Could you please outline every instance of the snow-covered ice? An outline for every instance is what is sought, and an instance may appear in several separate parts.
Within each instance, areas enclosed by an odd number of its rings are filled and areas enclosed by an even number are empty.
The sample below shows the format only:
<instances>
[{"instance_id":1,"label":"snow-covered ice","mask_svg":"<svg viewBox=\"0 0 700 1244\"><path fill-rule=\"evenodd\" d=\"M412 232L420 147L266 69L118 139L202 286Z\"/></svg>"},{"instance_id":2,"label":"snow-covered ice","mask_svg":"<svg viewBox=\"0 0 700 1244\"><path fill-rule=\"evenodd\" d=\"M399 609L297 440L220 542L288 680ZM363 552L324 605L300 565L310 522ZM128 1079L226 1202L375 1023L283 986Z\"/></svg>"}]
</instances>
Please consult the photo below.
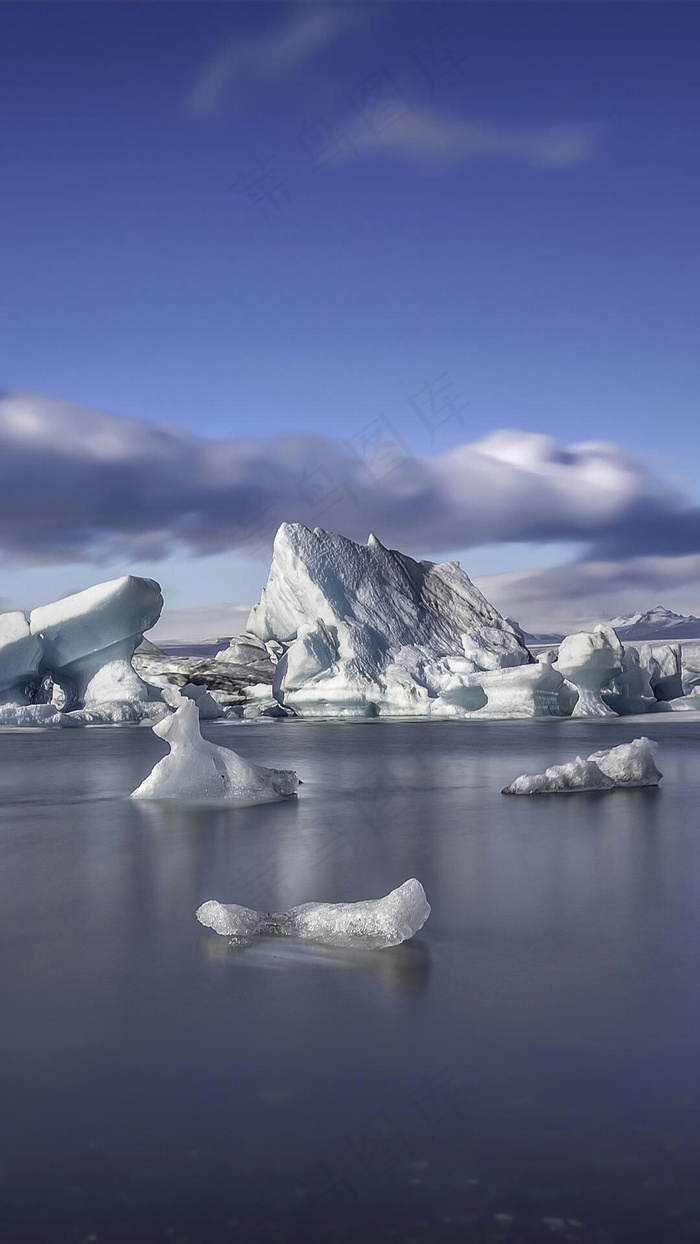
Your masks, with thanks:
<instances>
[{"instance_id":1,"label":"snow-covered ice","mask_svg":"<svg viewBox=\"0 0 700 1244\"><path fill-rule=\"evenodd\" d=\"M255 765L228 748L217 746L203 739L200 732L198 708L195 700L185 699L177 710L160 721L153 728L154 732L168 743L171 752L157 763L152 771L130 797L137 799L168 799L193 804L211 801L246 803L263 802L294 795L300 782L293 771L270 769Z\"/></svg>"},{"instance_id":2,"label":"snow-covered ice","mask_svg":"<svg viewBox=\"0 0 700 1244\"><path fill-rule=\"evenodd\" d=\"M544 773L536 775L522 775L505 787L502 794L527 795L542 793L563 793L583 791L609 790L622 787L654 786L658 784L662 776L655 763L656 744L644 736L625 744L595 752L584 759L578 755L573 761L547 768Z\"/></svg>"},{"instance_id":3,"label":"snow-covered ice","mask_svg":"<svg viewBox=\"0 0 700 1244\"><path fill-rule=\"evenodd\" d=\"M338 947L378 949L397 945L414 936L425 924L431 910L421 883L413 877L383 898L350 903L333 903L311 902L293 908L286 912L266 914L233 904L228 905L212 900L204 903L195 913L199 922L223 936L246 938L257 934L274 934L318 942Z\"/></svg>"}]
</instances>

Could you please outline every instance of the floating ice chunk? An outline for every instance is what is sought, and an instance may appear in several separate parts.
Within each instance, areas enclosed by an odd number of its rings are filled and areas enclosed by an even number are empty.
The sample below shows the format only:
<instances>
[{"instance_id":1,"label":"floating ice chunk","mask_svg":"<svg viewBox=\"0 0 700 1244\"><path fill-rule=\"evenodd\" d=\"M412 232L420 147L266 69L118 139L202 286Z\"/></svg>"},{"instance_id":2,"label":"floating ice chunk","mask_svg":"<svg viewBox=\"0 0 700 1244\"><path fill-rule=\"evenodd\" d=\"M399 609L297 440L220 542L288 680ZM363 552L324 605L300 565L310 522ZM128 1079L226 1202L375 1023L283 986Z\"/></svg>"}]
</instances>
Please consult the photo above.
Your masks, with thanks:
<instances>
[{"instance_id":1,"label":"floating ice chunk","mask_svg":"<svg viewBox=\"0 0 700 1244\"><path fill-rule=\"evenodd\" d=\"M276 922L282 918L264 914L240 905L219 903L213 899L204 903L196 912L196 916L200 923L223 936L244 938L265 933L275 933L279 931Z\"/></svg>"},{"instance_id":2,"label":"floating ice chunk","mask_svg":"<svg viewBox=\"0 0 700 1244\"><path fill-rule=\"evenodd\" d=\"M616 786L636 786L657 785L662 776L655 763L655 757L659 744L643 736L625 744L590 754L589 760L596 763L600 770L615 782Z\"/></svg>"},{"instance_id":3,"label":"floating ice chunk","mask_svg":"<svg viewBox=\"0 0 700 1244\"><path fill-rule=\"evenodd\" d=\"M662 776L653 760L658 745L647 738L643 737L610 749L595 752L585 759L577 756L573 761L547 768L543 774L520 776L503 789L503 794L526 795L541 793L563 793L581 791L609 790L615 788L657 785Z\"/></svg>"},{"instance_id":4,"label":"floating ice chunk","mask_svg":"<svg viewBox=\"0 0 700 1244\"><path fill-rule=\"evenodd\" d=\"M227 802L252 803L272 800L292 795L296 792L299 782L294 771L270 769L255 765L227 748L219 747L203 739L200 733L198 708L194 700L186 699L176 711L153 726L154 733L166 740L171 749L170 754L163 758L130 797L141 799L171 799L189 803L197 803L212 800Z\"/></svg>"},{"instance_id":5,"label":"floating ice chunk","mask_svg":"<svg viewBox=\"0 0 700 1244\"><path fill-rule=\"evenodd\" d=\"M245 937L261 934L277 934L341 947L379 949L397 945L414 936L426 922L431 910L421 883L413 877L383 898L352 903L306 903L282 913L263 914L234 904L228 905L211 900L203 904L196 913L197 919L205 926L224 936Z\"/></svg>"},{"instance_id":6,"label":"floating ice chunk","mask_svg":"<svg viewBox=\"0 0 700 1244\"><path fill-rule=\"evenodd\" d=\"M533 775L521 775L505 788L502 793L514 795L528 795L542 793L561 793L579 791L588 791L612 789L614 785L613 781L605 775L595 762L577 756L573 761L547 768L543 774Z\"/></svg>"},{"instance_id":7,"label":"floating ice chunk","mask_svg":"<svg viewBox=\"0 0 700 1244\"><path fill-rule=\"evenodd\" d=\"M556 668L577 690L578 698L571 716L614 716L613 711L605 705L600 692L622 673L623 648L613 628L600 626L592 632L580 632L566 637L559 647Z\"/></svg>"}]
</instances>

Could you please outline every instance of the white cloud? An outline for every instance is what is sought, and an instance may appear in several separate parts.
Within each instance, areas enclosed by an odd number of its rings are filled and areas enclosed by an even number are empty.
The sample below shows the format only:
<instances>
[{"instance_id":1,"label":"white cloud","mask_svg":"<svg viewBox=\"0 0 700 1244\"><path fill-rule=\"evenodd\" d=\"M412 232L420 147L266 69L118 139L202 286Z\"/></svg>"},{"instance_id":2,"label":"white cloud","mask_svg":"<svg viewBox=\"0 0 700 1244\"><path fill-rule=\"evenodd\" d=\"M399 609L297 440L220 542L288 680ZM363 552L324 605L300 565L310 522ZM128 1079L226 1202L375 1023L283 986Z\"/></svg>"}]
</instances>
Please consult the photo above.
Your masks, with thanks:
<instances>
[{"instance_id":1,"label":"white cloud","mask_svg":"<svg viewBox=\"0 0 700 1244\"><path fill-rule=\"evenodd\" d=\"M452 164L488 160L513 162L544 170L561 170L590 162L598 153L605 129L599 124L515 125L499 124L476 118L451 118L430 110L414 107L397 118L369 139L366 132L356 134L358 150L388 152L404 159L429 164Z\"/></svg>"},{"instance_id":2,"label":"white cloud","mask_svg":"<svg viewBox=\"0 0 700 1244\"><path fill-rule=\"evenodd\" d=\"M588 560L607 562L642 556L700 553L700 509L647 466L614 443L582 443L566 447L550 437L508 429L460 446L434 458L413 455L397 446L393 429L377 420L349 442L299 435L269 440L212 441L185 431L103 413L30 395L0 395L0 550L11 559L46 563L89 561L95 564L128 557L142 563L182 551L203 555L231 550L268 551L276 526L284 519L328 527L363 540L371 529L386 543L415 552L447 552L492 543L577 542L590 546Z\"/></svg>"},{"instance_id":3,"label":"white cloud","mask_svg":"<svg viewBox=\"0 0 700 1244\"><path fill-rule=\"evenodd\" d=\"M316 6L289 6L284 23L266 27L252 34L233 36L214 52L201 69L188 98L188 109L193 115L206 116L216 114L222 106L228 89L234 82L249 82L269 80L293 71L335 40L347 29L353 16L351 8L341 5L332 8L320 4Z\"/></svg>"}]
</instances>

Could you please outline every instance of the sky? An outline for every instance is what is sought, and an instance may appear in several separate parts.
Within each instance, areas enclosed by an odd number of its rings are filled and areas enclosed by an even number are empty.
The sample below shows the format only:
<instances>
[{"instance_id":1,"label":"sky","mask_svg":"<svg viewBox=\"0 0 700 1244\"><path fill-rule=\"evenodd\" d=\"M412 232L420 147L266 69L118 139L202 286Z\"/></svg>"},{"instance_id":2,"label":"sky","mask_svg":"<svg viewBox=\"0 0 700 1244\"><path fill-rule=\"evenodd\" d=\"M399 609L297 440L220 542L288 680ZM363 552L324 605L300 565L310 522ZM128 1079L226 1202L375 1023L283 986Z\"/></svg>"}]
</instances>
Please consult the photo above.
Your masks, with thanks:
<instances>
[{"instance_id":1,"label":"sky","mask_svg":"<svg viewBox=\"0 0 700 1244\"><path fill-rule=\"evenodd\" d=\"M0 607L24 609L127 571L159 579L167 604L156 638L204 638L239 631L266 578L275 526L285 519L383 541L419 558L459 560L498 608L530 629L569 628L658 604L700 614L700 444L698 432L699 159L697 61L700 7L692 4L504 3L58 3L0 4L2 175L0 390Z\"/></svg>"}]
</instances>

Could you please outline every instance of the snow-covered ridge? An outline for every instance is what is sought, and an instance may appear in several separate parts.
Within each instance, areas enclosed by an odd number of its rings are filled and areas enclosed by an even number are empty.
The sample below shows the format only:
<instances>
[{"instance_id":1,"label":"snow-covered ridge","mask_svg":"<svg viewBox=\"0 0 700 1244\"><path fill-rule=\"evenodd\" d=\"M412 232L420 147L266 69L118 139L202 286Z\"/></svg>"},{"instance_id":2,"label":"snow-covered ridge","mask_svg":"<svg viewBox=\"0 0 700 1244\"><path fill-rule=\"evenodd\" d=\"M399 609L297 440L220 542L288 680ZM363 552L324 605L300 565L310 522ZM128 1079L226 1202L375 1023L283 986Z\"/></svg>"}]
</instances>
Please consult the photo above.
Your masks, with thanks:
<instances>
[{"instance_id":1,"label":"snow-covered ridge","mask_svg":"<svg viewBox=\"0 0 700 1244\"><path fill-rule=\"evenodd\" d=\"M622 642L657 641L700 640L700 618L693 615L685 615L679 614L662 606L657 606L644 612L640 611L621 615L599 624L614 630ZM563 640L564 635L556 633L533 633L521 631L525 642L530 646L557 645Z\"/></svg>"},{"instance_id":2,"label":"snow-covered ridge","mask_svg":"<svg viewBox=\"0 0 700 1244\"><path fill-rule=\"evenodd\" d=\"M684 639L700 639L700 619L692 615L684 615L678 614L661 606L657 606L651 610L621 616L614 619L607 624L614 629L623 642L657 640L667 639L672 641Z\"/></svg>"}]
</instances>

